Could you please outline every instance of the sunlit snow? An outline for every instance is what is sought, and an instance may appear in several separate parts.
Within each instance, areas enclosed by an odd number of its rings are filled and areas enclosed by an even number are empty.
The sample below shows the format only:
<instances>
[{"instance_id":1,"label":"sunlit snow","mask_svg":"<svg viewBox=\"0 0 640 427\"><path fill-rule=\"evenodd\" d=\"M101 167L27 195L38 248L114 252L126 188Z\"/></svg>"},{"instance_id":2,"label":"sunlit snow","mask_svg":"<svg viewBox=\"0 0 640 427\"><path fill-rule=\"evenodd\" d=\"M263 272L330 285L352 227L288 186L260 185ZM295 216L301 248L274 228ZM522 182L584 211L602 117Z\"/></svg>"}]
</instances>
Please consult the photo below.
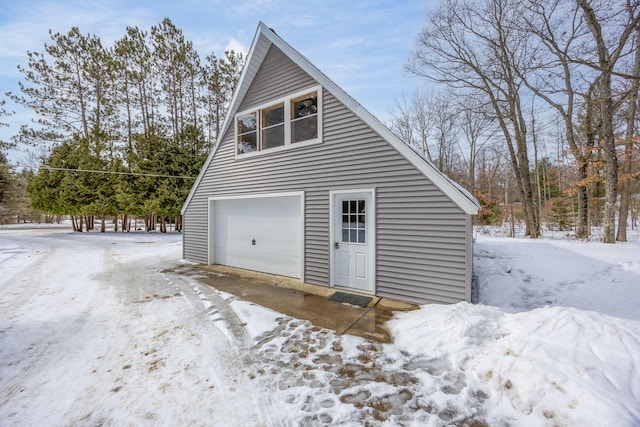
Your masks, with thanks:
<instances>
[{"instance_id":1,"label":"sunlit snow","mask_svg":"<svg viewBox=\"0 0 640 427\"><path fill-rule=\"evenodd\" d=\"M216 290L181 272L181 236L176 234L132 233L72 233L65 229L0 228L0 426L49 425L180 425L244 426L317 425L475 425L516 425L520 426L589 425L639 426L640 422L640 248L638 242L610 245L553 239L527 240L478 236L473 252L477 277L481 304L425 305L420 310L396 315L388 324L395 339L393 344L381 344L323 329L302 320L290 318Z\"/></svg>"}]
</instances>

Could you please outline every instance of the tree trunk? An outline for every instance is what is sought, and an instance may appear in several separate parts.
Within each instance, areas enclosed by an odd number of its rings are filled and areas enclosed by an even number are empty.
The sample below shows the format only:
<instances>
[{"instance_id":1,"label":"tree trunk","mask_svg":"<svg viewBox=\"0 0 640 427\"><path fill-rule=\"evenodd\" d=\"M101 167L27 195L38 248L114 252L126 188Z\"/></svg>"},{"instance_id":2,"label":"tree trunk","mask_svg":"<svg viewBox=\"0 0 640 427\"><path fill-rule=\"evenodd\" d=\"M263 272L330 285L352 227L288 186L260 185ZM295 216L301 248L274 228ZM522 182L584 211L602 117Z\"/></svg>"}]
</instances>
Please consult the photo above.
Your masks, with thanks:
<instances>
[{"instance_id":1,"label":"tree trunk","mask_svg":"<svg viewBox=\"0 0 640 427\"><path fill-rule=\"evenodd\" d=\"M638 92L640 89L640 83L637 79L633 81L631 91L629 95L626 122L625 148L622 169L623 178L620 183L620 190L621 194L619 211L618 228L616 239L623 242L627 242L627 222L631 198L631 187L630 178L632 169L633 155L633 145L635 133L635 121L637 109L638 97ZM635 59L633 73L636 77L640 76L640 34L636 34L636 44Z\"/></svg>"},{"instance_id":2,"label":"tree trunk","mask_svg":"<svg viewBox=\"0 0 640 427\"><path fill-rule=\"evenodd\" d=\"M146 231L149 232L151 231L155 231L156 227L156 215L152 213L153 214L148 214L146 217Z\"/></svg>"},{"instance_id":3,"label":"tree trunk","mask_svg":"<svg viewBox=\"0 0 640 427\"><path fill-rule=\"evenodd\" d=\"M531 184L531 176L528 169L529 164L527 159L526 163L521 164L521 168L527 168L526 173L523 170L520 175L522 180L521 187L524 193L523 198L523 205L527 229L525 234L532 238L536 238L540 237L540 229L538 221L536 205L533 196L533 192Z\"/></svg>"},{"instance_id":4,"label":"tree trunk","mask_svg":"<svg viewBox=\"0 0 640 427\"><path fill-rule=\"evenodd\" d=\"M616 241L627 242L627 223L629 212L631 197L631 184L630 180L632 157L632 147L633 149L632 137L626 137L628 138L626 143L622 170L623 176L620 185L621 186L620 191L621 195L620 200L618 225L618 229L616 237Z\"/></svg>"},{"instance_id":5,"label":"tree trunk","mask_svg":"<svg viewBox=\"0 0 640 427\"><path fill-rule=\"evenodd\" d=\"M578 238L588 239L590 235L590 222L589 218L590 214L590 207L587 182L589 175L589 165L592 160L593 152L595 146L596 132L594 122L595 118L594 115L592 98L593 92L597 83L593 83L590 88L586 100L587 104L584 121L586 126L586 140L584 146L584 150L579 150L577 145L574 140L570 147L575 147L575 151L574 155L578 163L578 183L576 187L578 202L578 221L576 234ZM571 130L571 138L575 138L575 134Z\"/></svg>"},{"instance_id":6,"label":"tree trunk","mask_svg":"<svg viewBox=\"0 0 640 427\"><path fill-rule=\"evenodd\" d=\"M529 163L526 148L526 142L522 141L527 139L521 134L516 131L516 135L512 137L505 122L500 117L501 126L503 127L514 173L516 177L517 185L517 189L523 204L523 212L525 216L526 230L526 234L532 238L538 238L540 233L539 225L536 218L536 211L531 183L531 175L529 169ZM516 138L517 153L513 143L513 138Z\"/></svg>"},{"instance_id":7,"label":"tree trunk","mask_svg":"<svg viewBox=\"0 0 640 427\"><path fill-rule=\"evenodd\" d=\"M600 86L601 98L602 130L602 136L603 148L605 159L605 198L604 221L604 243L615 243L616 215L616 208L618 189L618 165L615 144L615 137L613 127L613 117L614 113L612 96L611 91L611 75L608 73L603 73Z\"/></svg>"},{"instance_id":8,"label":"tree trunk","mask_svg":"<svg viewBox=\"0 0 640 427\"><path fill-rule=\"evenodd\" d=\"M590 231L588 213L589 212L588 205L589 205L587 188L586 184L579 184L576 186L578 209L578 217L576 227L576 237L580 239L587 239L590 235ZM588 177L588 163L584 162L580 162L578 169L578 178L579 182L585 182Z\"/></svg>"},{"instance_id":9,"label":"tree trunk","mask_svg":"<svg viewBox=\"0 0 640 427\"><path fill-rule=\"evenodd\" d=\"M547 200L545 196L542 193L541 185L540 168L538 156L538 148L536 131L535 124L535 117L532 112L532 140L534 151L534 162L536 185L538 207L537 214L541 223L542 221L542 210L543 200Z\"/></svg>"},{"instance_id":10,"label":"tree trunk","mask_svg":"<svg viewBox=\"0 0 640 427\"><path fill-rule=\"evenodd\" d=\"M117 214L115 215L114 216L114 221L113 219L114 227L114 232L116 232L117 234L118 228L119 215Z\"/></svg>"},{"instance_id":11,"label":"tree trunk","mask_svg":"<svg viewBox=\"0 0 640 427\"><path fill-rule=\"evenodd\" d=\"M610 52L607 36L603 30L599 19L590 2L586 0L576 0L577 5L582 9L585 22L593 37L598 57L599 73L599 95L601 119L601 143L605 158L605 198L604 221L604 243L615 243L616 209L618 190L618 165L616 153L615 140L613 121L614 112L612 90L612 78L617 60L623 55L628 39L638 30L637 26L640 21L640 14L635 14L637 9L629 4L625 10L629 15L628 21L621 29L620 37Z\"/></svg>"}]
</instances>

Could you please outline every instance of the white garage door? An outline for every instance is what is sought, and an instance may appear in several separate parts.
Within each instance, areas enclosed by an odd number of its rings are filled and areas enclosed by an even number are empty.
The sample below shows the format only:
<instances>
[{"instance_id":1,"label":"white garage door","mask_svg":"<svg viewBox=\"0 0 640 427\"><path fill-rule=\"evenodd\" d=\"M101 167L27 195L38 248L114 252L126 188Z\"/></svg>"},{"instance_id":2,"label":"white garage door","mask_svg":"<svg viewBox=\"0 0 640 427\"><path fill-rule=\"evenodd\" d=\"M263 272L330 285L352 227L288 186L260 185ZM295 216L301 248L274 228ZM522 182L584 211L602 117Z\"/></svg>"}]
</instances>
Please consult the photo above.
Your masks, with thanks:
<instances>
[{"instance_id":1,"label":"white garage door","mask_svg":"<svg viewBox=\"0 0 640 427\"><path fill-rule=\"evenodd\" d=\"M226 199L212 200L213 222L213 263L291 277L301 278L302 246L302 211L300 195L287 196Z\"/></svg>"}]
</instances>

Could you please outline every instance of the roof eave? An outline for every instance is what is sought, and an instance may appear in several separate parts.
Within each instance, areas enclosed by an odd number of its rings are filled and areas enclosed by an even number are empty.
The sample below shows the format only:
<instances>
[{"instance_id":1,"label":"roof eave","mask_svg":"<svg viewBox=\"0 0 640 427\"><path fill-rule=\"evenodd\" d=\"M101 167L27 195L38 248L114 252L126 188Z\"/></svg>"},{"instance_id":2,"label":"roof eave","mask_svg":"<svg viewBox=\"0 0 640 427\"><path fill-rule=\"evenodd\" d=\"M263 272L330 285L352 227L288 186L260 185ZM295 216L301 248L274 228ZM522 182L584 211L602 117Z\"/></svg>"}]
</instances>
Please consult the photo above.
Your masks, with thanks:
<instances>
[{"instance_id":1,"label":"roof eave","mask_svg":"<svg viewBox=\"0 0 640 427\"><path fill-rule=\"evenodd\" d=\"M252 68L248 66L254 59L255 50L261 37L266 38L271 44L275 44L279 49L313 78L383 138L390 143L422 173L451 198L451 200L467 214L473 215L477 214L480 206L477 200L469 193L440 172L435 166L415 152L371 113L354 99L266 25L260 21L236 89L232 98L230 109L217 140L188 196L182 209L183 215L190 202L196 189L201 181L223 138L232 122L240 103L240 96L246 92L245 86L250 84L255 75L248 76Z\"/></svg>"}]
</instances>

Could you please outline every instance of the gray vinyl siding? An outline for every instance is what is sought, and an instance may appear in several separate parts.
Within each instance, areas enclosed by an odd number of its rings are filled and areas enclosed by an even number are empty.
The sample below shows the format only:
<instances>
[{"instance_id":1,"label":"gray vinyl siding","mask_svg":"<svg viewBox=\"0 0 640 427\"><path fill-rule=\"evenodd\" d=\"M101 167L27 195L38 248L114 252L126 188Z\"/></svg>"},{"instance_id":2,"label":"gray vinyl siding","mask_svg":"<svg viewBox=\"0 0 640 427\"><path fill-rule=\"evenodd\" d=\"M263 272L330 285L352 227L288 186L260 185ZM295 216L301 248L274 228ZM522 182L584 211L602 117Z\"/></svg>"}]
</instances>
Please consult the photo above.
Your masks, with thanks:
<instances>
[{"instance_id":1,"label":"gray vinyl siding","mask_svg":"<svg viewBox=\"0 0 640 427\"><path fill-rule=\"evenodd\" d=\"M294 64L277 48L271 47L268 51L266 56L260 68L240 105L238 111L242 111L270 101L317 84L317 82L313 79L299 67ZM294 65L292 67L282 67L281 64L286 63ZM273 85L273 81L280 81L284 85Z\"/></svg>"},{"instance_id":2,"label":"gray vinyl siding","mask_svg":"<svg viewBox=\"0 0 640 427\"><path fill-rule=\"evenodd\" d=\"M184 258L198 262L207 263L207 198L212 196L305 191L304 282L328 286L330 282L329 259L330 236L329 223L329 191L334 190L376 188L376 276L375 293L380 296L421 303L452 303L467 299L471 265L469 216L387 142L325 89L323 95L323 143L241 159L234 160L234 128L229 128L185 211L184 224ZM313 79L273 46L267 54L238 110L244 110L317 84Z\"/></svg>"},{"instance_id":3,"label":"gray vinyl siding","mask_svg":"<svg viewBox=\"0 0 640 427\"><path fill-rule=\"evenodd\" d=\"M205 264L208 263L208 216L207 195L201 197L193 198L183 216L183 258L191 261Z\"/></svg>"},{"instance_id":4,"label":"gray vinyl siding","mask_svg":"<svg viewBox=\"0 0 640 427\"><path fill-rule=\"evenodd\" d=\"M329 247L328 204L329 202L327 190L306 191L305 199L305 282L323 285L329 285L330 252Z\"/></svg>"}]
</instances>

